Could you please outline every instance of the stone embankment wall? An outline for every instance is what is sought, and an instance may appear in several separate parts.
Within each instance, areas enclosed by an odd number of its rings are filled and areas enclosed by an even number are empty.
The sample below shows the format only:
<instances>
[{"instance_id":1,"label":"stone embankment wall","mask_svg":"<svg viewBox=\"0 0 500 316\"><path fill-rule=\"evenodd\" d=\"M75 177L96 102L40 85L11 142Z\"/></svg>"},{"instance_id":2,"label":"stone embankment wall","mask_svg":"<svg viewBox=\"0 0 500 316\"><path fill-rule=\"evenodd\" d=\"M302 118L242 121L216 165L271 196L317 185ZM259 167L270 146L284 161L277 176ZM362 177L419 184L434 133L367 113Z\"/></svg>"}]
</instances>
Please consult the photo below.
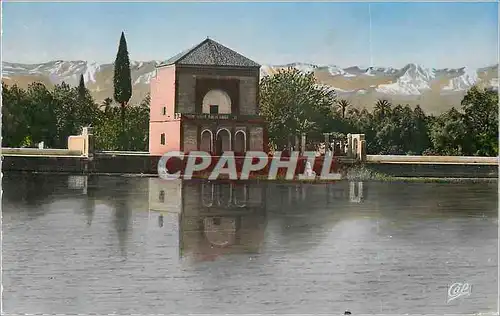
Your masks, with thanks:
<instances>
[{"instance_id":1,"label":"stone embankment wall","mask_svg":"<svg viewBox=\"0 0 500 316\"><path fill-rule=\"evenodd\" d=\"M2 171L48 172L95 173L140 174L157 174L157 168L160 156L152 156L147 153L119 152L97 153L91 159L81 156L57 155L21 154L2 151ZM448 178L498 178L498 167L497 158L479 157L433 157L411 156L372 156L368 155L364 168L389 176L400 177L425 177ZM351 159L341 159L339 162L334 162L331 171L347 168L356 163ZM170 159L169 170L174 171L183 164ZM318 163L312 167L318 175L321 170L322 164ZM237 162L237 170L241 168L243 160ZM302 166L297 169L297 173L302 173L304 168ZM215 160L211 167L215 167ZM170 170L170 163L174 168Z\"/></svg>"},{"instance_id":2,"label":"stone embankment wall","mask_svg":"<svg viewBox=\"0 0 500 316\"><path fill-rule=\"evenodd\" d=\"M392 155L368 155L366 161L365 167L370 170L389 176L399 177L456 178L498 178L498 157L482 157L450 156L414 156Z\"/></svg>"},{"instance_id":3,"label":"stone embankment wall","mask_svg":"<svg viewBox=\"0 0 500 316\"><path fill-rule=\"evenodd\" d=\"M160 156L151 156L147 154L139 155L114 155L110 154L102 155L96 154L93 159L77 156L73 157L65 156L5 155L2 156L2 171L46 172L92 173L153 174L157 174L157 167Z\"/></svg>"},{"instance_id":4,"label":"stone embankment wall","mask_svg":"<svg viewBox=\"0 0 500 316\"><path fill-rule=\"evenodd\" d=\"M85 157L73 156L75 157L67 156L52 156L28 155L18 156L2 155L2 172L11 171L42 172L57 172L80 173L84 173L87 160Z\"/></svg>"},{"instance_id":5,"label":"stone embankment wall","mask_svg":"<svg viewBox=\"0 0 500 316\"><path fill-rule=\"evenodd\" d=\"M9 154L3 155L3 162L2 169L6 171L49 172L101 173L136 174L158 174L158 163L161 157L149 155L148 153L118 152L107 152L105 153L96 153L91 159L81 156L76 157L58 156L41 156L13 155ZM178 159L173 158L168 161L168 170L173 173L179 170L184 170L187 160L182 161ZM297 163L296 174L302 174L308 157L300 157ZM323 159L318 158L316 162L312 167L318 175L321 172ZM236 168L239 173L245 160L245 157L236 157ZM216 165L218 161L218 157L213 157L212 162L205 172L210 172ZM267 166L257 173L267 175L272 159L270 156ZM330 171L333 172L338 169L339 163L333 161ZM281 168L277 173L284 176L287 170ZM281 159L286 160L286 156Z\"/></svg>"}]
</instances>

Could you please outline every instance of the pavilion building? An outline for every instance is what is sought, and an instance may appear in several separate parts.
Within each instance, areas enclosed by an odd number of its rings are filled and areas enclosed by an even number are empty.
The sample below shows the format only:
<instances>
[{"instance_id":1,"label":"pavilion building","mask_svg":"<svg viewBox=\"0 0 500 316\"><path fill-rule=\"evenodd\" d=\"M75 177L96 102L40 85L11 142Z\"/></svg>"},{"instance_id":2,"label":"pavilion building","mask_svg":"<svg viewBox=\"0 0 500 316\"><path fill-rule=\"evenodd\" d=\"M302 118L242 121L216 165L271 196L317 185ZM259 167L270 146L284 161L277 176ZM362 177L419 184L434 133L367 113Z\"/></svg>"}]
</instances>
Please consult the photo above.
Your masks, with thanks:
<instances>
[{"instance_id":1,"label":"pavilion building","mask_svg":"<svg viewBox=\"0 0 500 316\"><path fill-rule=\"evenodd\" d=\"M156 67L156 75L151 82L149 149L151 155L161 155L170 151L188 152L198 150L209 152L213 155L219 155L226 151L241 153L248 151L267 151L267 135L266 122L259 115L259 91L260 65L211 39L207 38L196 46L173 57Z\"/></svg>"}]
</instances>

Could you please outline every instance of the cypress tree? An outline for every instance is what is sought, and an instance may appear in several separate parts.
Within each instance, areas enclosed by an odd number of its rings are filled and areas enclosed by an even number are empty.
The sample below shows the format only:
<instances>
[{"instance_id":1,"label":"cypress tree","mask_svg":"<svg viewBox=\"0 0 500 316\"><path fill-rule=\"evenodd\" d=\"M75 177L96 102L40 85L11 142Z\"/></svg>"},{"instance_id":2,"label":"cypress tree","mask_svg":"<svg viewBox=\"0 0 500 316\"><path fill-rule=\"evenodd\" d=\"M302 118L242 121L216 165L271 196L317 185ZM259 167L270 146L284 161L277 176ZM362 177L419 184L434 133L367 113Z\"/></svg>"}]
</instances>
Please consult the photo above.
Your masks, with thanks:
<instances>
[{"instance_id":1,"label":"cypress tree","mask_svg":"<svg viewBox=\"0 0 500 316\"><path fill-rule=\"evenodd\" d=\"M81 99L83 99L85 96L86 92L86 88L85 86L83 74L81 74L80 77L78 89L78 94Z\"/></svg>"},{"instance_id":2,"label":"cypress tree","mask_svg":"<svg viewBox=\"0 0 500 316\"><path fill-rule=\"evenodd\" d=\"M120 104L121 110L121 115L122 135L125 131L125 108L131 97L132 93L132 85L131 78L130 63L125 36L123 31L121 35L117 54L114 65L114 98L116 102Z\"/></svg>"}]
</instances>

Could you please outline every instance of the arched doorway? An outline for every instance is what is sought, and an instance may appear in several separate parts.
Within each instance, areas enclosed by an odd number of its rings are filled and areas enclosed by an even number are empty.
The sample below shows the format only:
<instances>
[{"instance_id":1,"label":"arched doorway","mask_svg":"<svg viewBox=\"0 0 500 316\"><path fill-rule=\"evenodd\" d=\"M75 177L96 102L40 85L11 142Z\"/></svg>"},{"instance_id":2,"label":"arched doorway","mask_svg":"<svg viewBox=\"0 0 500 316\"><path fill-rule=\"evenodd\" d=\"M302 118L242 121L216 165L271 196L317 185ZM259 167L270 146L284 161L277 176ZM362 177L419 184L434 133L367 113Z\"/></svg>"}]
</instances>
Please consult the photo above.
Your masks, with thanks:
<instances>
[{"instance_id":1,"label":"arched doorway","mask_svg":"<svg viewBox=\"0 0 500 316\"><path fill-rule=\"evenodd\" d=\"M353 150L354 156L356 159L359 158L358 155L358 140L359 139L355 138L353 140Z\"/></svg>"},{"instance_id":2,"label":"arched doorway","mask_svg":"<svg viewBox=\"0 0 500 316\"><path fill-rule=\"evenodd\" d=\"M235 133L234 140L234 151L237 153L244 153L246 150L246 135L244 131L243 130L239 130Z\"/></svg>"},{"instance_id":3,"label":"arched doorway","mask_svg":"<svg viewBox=\"0 0 500 316\"><path fill-rule=\"evenodd\" d=\"M202 151L208 152L210 153L212 152L213 140L213 135L212 131L206 129L201 132L200 149Z\"/></svg>"},{"instance_id":4,"label":"arched doorway","mask_svg":"<svg viewBox=\"0 0 500 316\"><path fill-rule=\"evenodd\" d=\"M224 128L217 130L216 139L216 154L219 155L226 151L231 151L231 134L229 130L225 128Z\"/></svg>"}]
</instances>

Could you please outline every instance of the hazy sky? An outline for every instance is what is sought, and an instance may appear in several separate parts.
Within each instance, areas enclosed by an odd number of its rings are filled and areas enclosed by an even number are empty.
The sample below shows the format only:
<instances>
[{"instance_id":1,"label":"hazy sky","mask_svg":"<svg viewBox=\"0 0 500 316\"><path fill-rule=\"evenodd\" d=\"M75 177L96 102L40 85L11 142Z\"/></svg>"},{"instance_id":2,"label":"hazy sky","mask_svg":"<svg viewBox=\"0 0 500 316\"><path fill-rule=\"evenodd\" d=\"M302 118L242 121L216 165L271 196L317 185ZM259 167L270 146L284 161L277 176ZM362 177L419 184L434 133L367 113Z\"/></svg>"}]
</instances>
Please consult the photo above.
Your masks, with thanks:
<instances>
[{"instance_id":1,"label":"hazy sky","mask_svg":"<svg viewBox=\"0 0 500 316\"><path fill-rule=\"evenodd\" d=\"M412 62L438 68L467 66L480 67L498 63L498 3L372 3L371 58L370 53L370 23L368 3L314 3L310 2L280 3L249 2L245 3L8 3L3 2L3 61L35 63L59 59L110 62L114 61L121 31L125 31L131 60L164 60L202 41L208 36L262 64L282 64L296 61L320 64L333 64L345 67L354 65L369 66L372 59L374 66L387 66L400 67Z\"/></svg>"}]
</instances>

